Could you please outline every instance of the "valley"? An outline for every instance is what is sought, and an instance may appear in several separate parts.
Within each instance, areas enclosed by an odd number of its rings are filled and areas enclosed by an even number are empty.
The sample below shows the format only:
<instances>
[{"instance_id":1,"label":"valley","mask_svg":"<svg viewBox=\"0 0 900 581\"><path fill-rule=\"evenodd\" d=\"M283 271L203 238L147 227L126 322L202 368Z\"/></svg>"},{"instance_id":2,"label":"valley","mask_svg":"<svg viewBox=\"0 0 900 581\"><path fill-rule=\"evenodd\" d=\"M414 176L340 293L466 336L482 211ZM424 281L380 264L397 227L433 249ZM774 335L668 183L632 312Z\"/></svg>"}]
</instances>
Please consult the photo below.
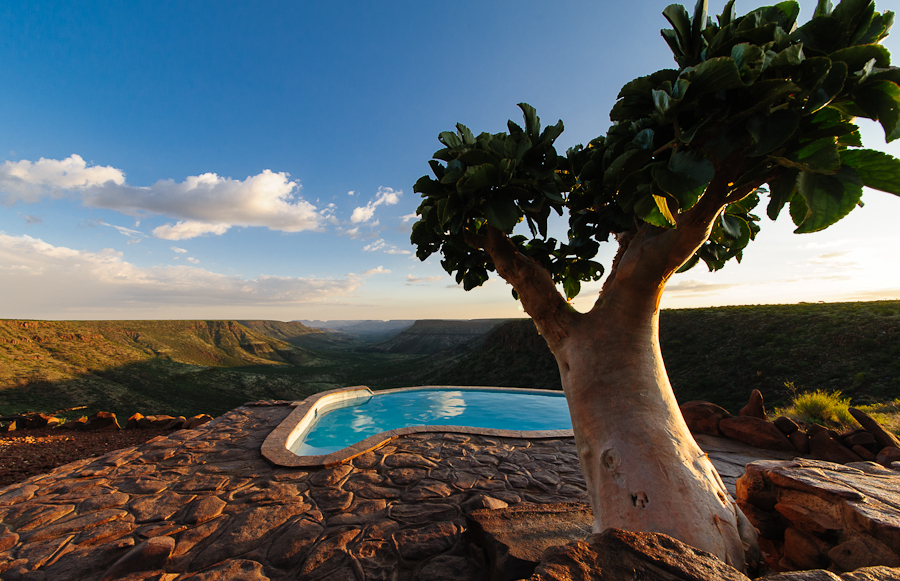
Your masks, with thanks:
<instances>
[{"instance_id":1,"label":"valley","mask_svg":"<svg viewBox=\"0 0 900 581\"><path fill-rule=\"evenodd\" d=\"M365 385L377 389L417 385L487 385L560 389L558 370L551 354L529 319L460 321L363 321L313 328L300 322L256 321L0 321L0 415L88 406L70 416L109 410L126 419L130 414L219 415L248 401L263 399L302 399L320 391L352 385ZM661 346L675 394L682 402L701 398L737 412L753 388L762 390L768 405L785 404L794 391L839 390L858 404L891 401L900 391L900 300L863 303L806 304L666 310L661 313Z\"/></svg>"}]
</instances>

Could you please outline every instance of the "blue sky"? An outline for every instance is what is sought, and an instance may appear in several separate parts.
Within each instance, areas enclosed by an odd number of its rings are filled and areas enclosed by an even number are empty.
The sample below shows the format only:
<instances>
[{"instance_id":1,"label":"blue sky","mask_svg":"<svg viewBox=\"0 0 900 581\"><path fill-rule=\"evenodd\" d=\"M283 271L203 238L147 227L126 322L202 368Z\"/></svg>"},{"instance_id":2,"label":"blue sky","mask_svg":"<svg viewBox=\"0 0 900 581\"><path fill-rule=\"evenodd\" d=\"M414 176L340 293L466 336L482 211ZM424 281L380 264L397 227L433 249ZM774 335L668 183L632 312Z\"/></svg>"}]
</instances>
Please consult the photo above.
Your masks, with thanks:
<instances>
[{"instance_id":1,"label":"blue sky","mask_svg":"<svg viewBox=\"0 0 900 581\"><path fill-rule=\"evenodd\" d=\"M604 133L618 89L632 78L674 65L660 32L666 1L634 0L627 2L250 2L5 2L0 13L0 317L64 319L129 318L270 318L274 319L465 318L521 316L501 279L466 294L433 259L421 264L413 255L407 238L419 197L411 189L439 145L436 135L460 121L476 131L502 131L522 100L535 106L545 123L566 122L560 150ZM868 191L865 206L823 234L792 236L790 222L766 223L743 261L713 275L697 268L672 280L663 307L900 298L895 248L900 240L892 217L900 213L900 198ZM866 143L900 157L900 146L886 147L879 127L865 131ZM587 286L575 305L587 309L600 286ZM815 0L801 0L803 22L813 11ZM893 36L885 44L900 56L900 42ZM757 5L738 2L739 13ZM612 247L601 255L608 266Z\"/></svg>"}]
</instances>

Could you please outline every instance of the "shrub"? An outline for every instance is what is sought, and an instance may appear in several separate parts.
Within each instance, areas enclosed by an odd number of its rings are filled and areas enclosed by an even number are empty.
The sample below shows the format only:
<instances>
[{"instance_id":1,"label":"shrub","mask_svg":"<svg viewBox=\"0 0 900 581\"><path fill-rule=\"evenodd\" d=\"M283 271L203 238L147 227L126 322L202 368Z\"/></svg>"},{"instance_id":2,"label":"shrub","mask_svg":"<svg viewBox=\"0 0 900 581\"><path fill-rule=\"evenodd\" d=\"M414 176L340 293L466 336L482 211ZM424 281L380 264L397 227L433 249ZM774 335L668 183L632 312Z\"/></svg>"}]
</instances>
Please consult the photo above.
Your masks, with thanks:
<instances>
[{"instance_id":1,"label":"shrub","mask_svg":"<svg viewBox=\"0 0 900 581\"><path fill-rule=\"evenodd\" d=\"M842 398L840 390L829 393L822 390L813 391L795 394L792 399L792 404L786 408L776 411L781 414L808 423L816 424L832 428L852 428L856 423L849 411L850 398Z\"/></svg>"}]
</instances>

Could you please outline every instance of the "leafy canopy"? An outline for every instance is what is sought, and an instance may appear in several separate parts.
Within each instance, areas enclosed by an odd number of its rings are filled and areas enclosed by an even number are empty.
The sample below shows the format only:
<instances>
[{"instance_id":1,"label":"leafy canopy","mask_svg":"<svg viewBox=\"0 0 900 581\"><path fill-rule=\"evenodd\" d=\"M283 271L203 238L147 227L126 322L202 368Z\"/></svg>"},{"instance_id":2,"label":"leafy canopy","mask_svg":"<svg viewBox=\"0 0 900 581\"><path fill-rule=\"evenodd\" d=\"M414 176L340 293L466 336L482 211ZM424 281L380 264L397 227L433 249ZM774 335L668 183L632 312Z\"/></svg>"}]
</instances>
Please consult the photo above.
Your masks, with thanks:
<instances>
[{"instance_id":1,"label":"leafy canopy","mask_svg":"<svg viewBox=\"0 0 900 581\"><path fill-rule=\"evenodd\" d=\"M593 260L601 243L616 234L677 227L680 216L719 184L730 202L713 223L710 237L681 270L703 260L712 271L722 268L732 257L740 261L744 249L759 231L759 217L753 213L763 197L767 197L766 214L774 221L786 207L798 233L817 232L840 220L861 202L863 185L900 195L900 161L884 153L863 148L855 116L879 121L889 142L900 137L900 69L891 66L889 50L880 45L893 23L893 12L877 13L873 0L844 0L834 9L829 0L820 0L811 21L798 27L799 3L789 0L737 17L731 0L714 22L707 14L707 0L698 0L692 16L680 5L671 5L662 12L673 28L661 30L679 68L661 70L626 83L610 113L612 124L606 135L559 155L553 144L563 130L563 122L542 129L534 108L520 103L525 127L508 121L508 132L476 135L462 124L438 137L443 146L429 161L434 177L422 176L413 187L423 198L410 238L421 260L441 251L443 268L468 290L482 284L494 268L489 254L466 241L492 227L508 235L518 251L538 261L563 288L568 299L578 294L582 281L599 280L604 268ZM567 241L547 237L547 224L551 211L561 215L570 215ZM529 226L531 238L511 233L522 220Z\"/></svg>"}]
</instances>

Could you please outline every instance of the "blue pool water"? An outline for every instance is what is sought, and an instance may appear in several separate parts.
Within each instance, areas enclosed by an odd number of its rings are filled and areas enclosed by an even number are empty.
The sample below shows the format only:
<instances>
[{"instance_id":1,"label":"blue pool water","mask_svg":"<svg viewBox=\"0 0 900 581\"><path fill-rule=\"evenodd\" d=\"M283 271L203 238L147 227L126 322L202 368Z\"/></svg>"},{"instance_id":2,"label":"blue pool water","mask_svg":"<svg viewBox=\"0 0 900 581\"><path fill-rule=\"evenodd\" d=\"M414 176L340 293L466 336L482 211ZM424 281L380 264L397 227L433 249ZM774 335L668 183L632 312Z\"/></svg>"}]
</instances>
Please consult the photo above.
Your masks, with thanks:
<instances>
[{"instance_id":1,"label":"blue pool water","mask_svg":"<svg viewBox=\"0 0 900 581\"><path fill-rule=\"evenodd\" d=\"M572 425L565 397L562 392L556 394L485 390L430 389L383 393L343 402L320 409L317 420L289 449L300 456L330 454L376 434L401 427L428 425L456 426L531 431L572 429Z\"/></svg>"}]
</instances>

